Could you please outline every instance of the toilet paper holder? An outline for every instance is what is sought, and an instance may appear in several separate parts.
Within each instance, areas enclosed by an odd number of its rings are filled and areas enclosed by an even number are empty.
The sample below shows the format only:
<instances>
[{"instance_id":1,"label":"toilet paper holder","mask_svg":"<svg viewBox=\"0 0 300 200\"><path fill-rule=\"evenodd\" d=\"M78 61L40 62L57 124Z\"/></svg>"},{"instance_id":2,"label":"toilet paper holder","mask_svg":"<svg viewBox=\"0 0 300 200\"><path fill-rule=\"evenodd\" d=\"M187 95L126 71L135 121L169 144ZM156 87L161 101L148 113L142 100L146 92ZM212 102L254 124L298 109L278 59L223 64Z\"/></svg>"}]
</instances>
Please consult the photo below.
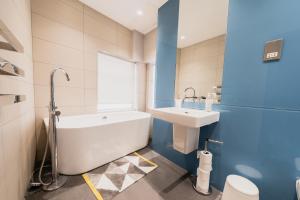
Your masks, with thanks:
<instances>
[{"instance_id":1,"label":"toilet paper holder","mask_svg":"<svg viewBox=\"0 0 300 200\"><path fill-rule=\"evenodd\" d=\"M225 143L224 142L220 141L207 138L205 142L205 145L204 150L207 151L208 151L208 143L221 144Z\"/></svg>"},{"instance_id":2,"label":"toilet paper holder","mask_svg":"<svg viewBox=\"0 0 300 200\"><path fill-rule=\"evenodd\" d=\"M194 190L198 193L202 195L207 196L212 194L212 190L210 186L209 187L208 191L206 192L200 191L198 190L196 184L197 186L197 180L193 180L192 183ZM207 138L206 137L204 151L207 152L208 152L208 143L211 143L218 144L222 145L224 143L221 141L215 140ZM197 158L200 158L200 151L198 151L197 154Z\"/></svg>"}]
</instances>

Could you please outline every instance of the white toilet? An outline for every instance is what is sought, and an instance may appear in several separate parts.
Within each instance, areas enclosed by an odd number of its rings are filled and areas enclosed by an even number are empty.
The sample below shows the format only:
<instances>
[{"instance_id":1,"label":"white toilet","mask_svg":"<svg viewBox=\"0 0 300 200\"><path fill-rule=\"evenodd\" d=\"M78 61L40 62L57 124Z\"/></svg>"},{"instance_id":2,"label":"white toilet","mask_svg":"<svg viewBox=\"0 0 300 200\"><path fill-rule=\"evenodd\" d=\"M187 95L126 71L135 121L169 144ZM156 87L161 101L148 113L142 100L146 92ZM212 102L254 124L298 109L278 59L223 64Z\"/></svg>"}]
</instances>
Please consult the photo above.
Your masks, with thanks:
<instances>
[{"instance_id":1,"label":"white toilet","mask_svg":"<svg viewBox=\"0 0 300 200\"><path fill-rule=\"evenodd\" d=\"M254 183L247 179L241 176L235 175L230 175L228 176L227 176L222 198L221 200L259 200L259 191L257 187Z\"/></svg>"}]
</instances>

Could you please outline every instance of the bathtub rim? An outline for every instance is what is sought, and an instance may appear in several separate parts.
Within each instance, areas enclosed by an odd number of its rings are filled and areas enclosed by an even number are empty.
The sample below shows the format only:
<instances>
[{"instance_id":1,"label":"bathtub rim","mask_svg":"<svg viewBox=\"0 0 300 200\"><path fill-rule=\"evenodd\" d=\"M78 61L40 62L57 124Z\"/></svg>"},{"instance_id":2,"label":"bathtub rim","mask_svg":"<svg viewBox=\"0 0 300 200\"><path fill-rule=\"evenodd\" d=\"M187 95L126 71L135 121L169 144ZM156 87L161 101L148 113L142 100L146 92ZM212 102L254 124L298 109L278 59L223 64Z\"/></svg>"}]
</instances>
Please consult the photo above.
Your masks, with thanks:
<instances>
[{"instance_id":1,"label":"bathtub rim","mask_svg":"<svg viewBox=\"0 0 300 200\"><path fill-rule=\"evenodd\" d=\"M141 116L137 118L113 121L109 123L103 124L100 123L92 126L86 126L88 125L77 127L57 127L58 130L62 130L79 129L90 128L95 127L108 125L120 123L125 122L133 121L143 119L151 118L152 116L152 114L147 112L140 111L136 111L132 110L133 111L123 111L105 112L99 112L92 114L85 114L73 115L61 116L60 119L65 118L79 117L100 115L103 114L107 114L126 113L131 113L129 112L137 113L141 113L145 116ZM47 118L43 118L43 122L46 128L46 132L48 133L49 119L49 117L45 117Z\"/></svg>"}]
</instances>

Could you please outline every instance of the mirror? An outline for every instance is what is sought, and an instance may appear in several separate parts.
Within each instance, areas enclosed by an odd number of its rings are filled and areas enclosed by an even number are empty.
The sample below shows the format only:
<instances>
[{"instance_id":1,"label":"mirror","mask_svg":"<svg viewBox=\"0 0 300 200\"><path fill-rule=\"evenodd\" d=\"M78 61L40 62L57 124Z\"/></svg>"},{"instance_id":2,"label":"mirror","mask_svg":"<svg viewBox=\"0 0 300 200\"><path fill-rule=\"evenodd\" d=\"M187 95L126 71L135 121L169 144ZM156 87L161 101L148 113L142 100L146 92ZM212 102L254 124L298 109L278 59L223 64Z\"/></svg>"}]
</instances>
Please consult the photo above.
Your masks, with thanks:
<instances>
[{"instance_id":1,"label":"mirror","mask_svg":"<svg viewBox=\"0 0 300 200\"><path fill-rule=\"evenodd\" d=\"M228 4L228 0L211 0L207 1L203 0L180 0L179 17L177 51L176 80L175 99L182 99L185 101L204 102L208 95L213 97L215 103L219 103L221 99L222 79L223 74L224 54L227 26Z\"/></svg>"}]
</instances>

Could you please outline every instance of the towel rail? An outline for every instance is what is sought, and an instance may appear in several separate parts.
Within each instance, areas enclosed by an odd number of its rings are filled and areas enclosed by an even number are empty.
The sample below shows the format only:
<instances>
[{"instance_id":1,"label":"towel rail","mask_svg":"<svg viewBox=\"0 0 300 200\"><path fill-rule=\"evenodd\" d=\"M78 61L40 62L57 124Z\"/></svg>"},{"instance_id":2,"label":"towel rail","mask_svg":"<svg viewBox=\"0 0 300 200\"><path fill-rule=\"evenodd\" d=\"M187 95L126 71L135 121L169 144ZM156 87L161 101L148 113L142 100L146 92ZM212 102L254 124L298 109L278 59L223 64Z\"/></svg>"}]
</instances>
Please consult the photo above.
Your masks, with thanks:
<instances>
[{"instance_id":1,"label":"towel rail","mask_svg":"<svg viewBox=\"0 0 300 200\"><path fill-rule=\"evenodd\" d=\"M18 76L24 77L25 75L24 70L23 70L7 61L1 58L0 59L0 75Z\"/></svg>"},{"instance_id":2,"label":"towel rail","mask_svg":"<svg viewBox=\"0 0 300 200\"><path fill-rule=\"evenodd\" d=\"M21 95L7 94L0 94L0 106L2 106L14 104L22 102L26 100L26 96L25 95Z\"/></svg>"}]
</instances>

